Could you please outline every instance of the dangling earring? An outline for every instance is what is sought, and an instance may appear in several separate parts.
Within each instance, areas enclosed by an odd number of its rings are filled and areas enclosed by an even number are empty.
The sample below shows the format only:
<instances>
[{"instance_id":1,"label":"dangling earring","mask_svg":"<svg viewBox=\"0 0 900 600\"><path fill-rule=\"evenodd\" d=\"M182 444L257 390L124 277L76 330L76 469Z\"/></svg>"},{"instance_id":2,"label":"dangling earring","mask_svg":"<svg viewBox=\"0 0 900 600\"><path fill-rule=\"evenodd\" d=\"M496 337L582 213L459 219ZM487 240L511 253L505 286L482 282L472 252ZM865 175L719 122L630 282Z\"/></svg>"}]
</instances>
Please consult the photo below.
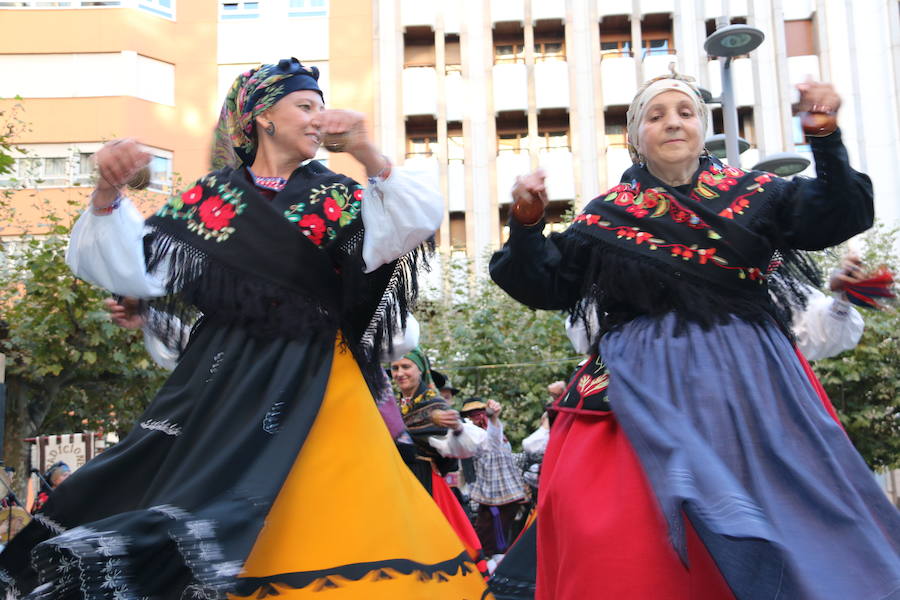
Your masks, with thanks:
<instances>
[{"instance_id":1,"label":"dangling earring","mask_svg":"<svg viewBox=\"0 0 900 600\"><path fill-rule=\"evenodd\" d=\"M645 165L645 161L644 156L640 153L637 154L637 155L639 162L639 166L643 168Z\"/></svg>"},{"instance_id":2,"label":"dangling earring","mask_svg":"<svg viewBox=\"0 0 900 600\"><path fill-rule=\"evenodd\" d=\"M264 130L270 137L275 135L275 127L274 122L270 121L268 125L264 128Z\"/></svg>"}]
</instances>

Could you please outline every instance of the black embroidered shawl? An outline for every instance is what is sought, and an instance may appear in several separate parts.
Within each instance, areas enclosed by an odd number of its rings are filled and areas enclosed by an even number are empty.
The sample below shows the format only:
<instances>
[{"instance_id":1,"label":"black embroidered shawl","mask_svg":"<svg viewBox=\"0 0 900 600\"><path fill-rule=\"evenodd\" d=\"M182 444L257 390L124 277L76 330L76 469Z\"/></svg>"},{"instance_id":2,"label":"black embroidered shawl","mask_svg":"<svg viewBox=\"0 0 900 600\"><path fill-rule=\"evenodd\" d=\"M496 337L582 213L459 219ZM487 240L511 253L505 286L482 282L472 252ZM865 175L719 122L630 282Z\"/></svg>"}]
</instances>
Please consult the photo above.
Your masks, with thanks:
<instances>
[{"instance_id":1,"label":"black embroidered shawl","mask_svg":"<svg viewBox=\"0 0 900 600\"><path fill-rule=\"evenodd\" d=\"M299 337L322 334L333 338L339 329L367 374L378 373L378 352L386 332L393 331L397 324L405 325L406 310L417 294L416 263L424 258L423 247L366 275L362 258L363 223L360 217L362 189L357 183L312 161L294 171L283 190L270 201L257 189L245 169L224 168L207 174L181 196L173 196L147 223L153 232L144 239L149 271L165 278L167 296L151 303L152 327L172 346L183 346L185 341L169 316L174 315L188 323L199 313L205 321L240 325L258 337Z\"/></svg>"},{"instance_id":2,"label":"black embroidered shawl","mask_svg":"<svg viewBox=\"0 0 900 600\"><path fill-rule=\"evenodd\" d=\"M703 160L688 190L665 185L638 164L625 171L621 183L594 200L575 219L570 230L575 237L586 242L600 241L605 250L602 269L597 261L591 269L592 287L586 300L575 309L576 316L590 304L607 313L604 323L607 327L638 314L664 312L673 308L673 295L682 295L674 304L687 308L686 313L708 323L729 313L754 318L768 313L788 329L791 306L803 305L805 297L798 285L798 276L815 285L820 284L815 267L802 254L777 243L777 238L765 235L766 227L752 226L773 218L779 201L791 194L794 183L761 171L743 171L710 157ZM624 283L639 274L631 267L635 261L641 264L639 276L643 286L622 288ZM770 290L778 295L778 302L772 303Z\"/></svg>"}]
</instances>

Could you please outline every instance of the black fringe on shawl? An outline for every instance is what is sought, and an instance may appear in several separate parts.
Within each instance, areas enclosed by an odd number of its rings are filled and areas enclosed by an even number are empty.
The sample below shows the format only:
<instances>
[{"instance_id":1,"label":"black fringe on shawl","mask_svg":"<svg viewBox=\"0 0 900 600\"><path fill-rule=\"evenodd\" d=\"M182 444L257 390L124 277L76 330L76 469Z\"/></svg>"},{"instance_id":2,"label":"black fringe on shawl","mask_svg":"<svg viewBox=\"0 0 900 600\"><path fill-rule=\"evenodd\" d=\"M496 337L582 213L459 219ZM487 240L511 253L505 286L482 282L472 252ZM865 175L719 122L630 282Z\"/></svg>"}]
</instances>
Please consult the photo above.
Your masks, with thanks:
<instances>
[{"instance_id":1,"label":"black fringe on shawl","mask_svg":"<svg viewBox=\"0 0 900 600\"><path fill-rule=\"evenodd\" d=\"M576 302L567 309L573 321L581 320L587 329L588 337L594 344L602 334L641 315L659 316L671 312L676 314L681 328L688 322L695 322L706 328L723 323L732 317L759 323L774 320L789 338L793 339L791 331L792 309L805 307L806 296L796 275L815 275L815 270L809 271L809 260L798 253L783 254L780 276L768 278L778 282L775 286L760 285L757 291L750 292L727 289L686 271L676 271L664 264L607 244L592 237L570 229L567 233L571 241L566 251L588 257L583 287ZM599 323L599 331L593 331L590 322ZM587 319L588 311L594 311L594 319Z\"/></svg>"},{"instance_id":2,"label":"black fringe on shawl","mask_svg":"<svg viewBox=\"0 0 900 600\"><path fill-rule=\"evenodd\" d=\"M154 230L145 237L145 251L149 273L168 274L164 283L167 294L148 303L147 319L150 330L173 351L183 352L190 336L190 325L202 321L241 326L255 337L305 337L313 335L335 336L339 329L343 334L343 342L354 355L373 394L385 385L380 363L385 353L393 350L393 332L405 329L407 315L418 299L418 269L429 267L429 256L435 251L433 238L397 260L370 273L364 273L361 231L339 246L337 261L341 268L343 289L340 306L327 306L311 294L289 289L224 265L197 249L160 230Z\"/></svg>"},{"instance_id":3,"label":"black fringe on shawl","mask_svg":"<svg viewBox=\"0 0 900 600\"><path fill-rule=\"evenodd\" d=\"M362 329L354 337L359 340L356 358L362 369L365 378L376 397L385 382L382 371L381 362L394 351L393 338L394 332L405 331L408 316L418 300L419 288L418 273L420 269L430 270L430 259L435 249L435 239L431 238L424 243L399 259L364 277L377 280L381 284L378 289L383 290ZM345 289L352 289L353 284L351 280ZM363 273L360 267L357 273Z\"/></svg>"},{"instance_id":4,"label":"black fringe on shawl","mask_svg":"<svg viewBox=\"0 0 900 600\"><path fill-rule=\"evenodd\" d=\"M318 333L337 333L338 317L336 311L328 310L313 298L234 269L211 259L203 252L157 229L145 237L145 250L149 273L168 274L164 283L167 294L160 298L149 301L148 323L152 332L163 340L167 347L178 352L183 351L189 336L189 327L200 317L207 321L245 326L254 337L301 337Z\"/></svg>"}]
</instances>

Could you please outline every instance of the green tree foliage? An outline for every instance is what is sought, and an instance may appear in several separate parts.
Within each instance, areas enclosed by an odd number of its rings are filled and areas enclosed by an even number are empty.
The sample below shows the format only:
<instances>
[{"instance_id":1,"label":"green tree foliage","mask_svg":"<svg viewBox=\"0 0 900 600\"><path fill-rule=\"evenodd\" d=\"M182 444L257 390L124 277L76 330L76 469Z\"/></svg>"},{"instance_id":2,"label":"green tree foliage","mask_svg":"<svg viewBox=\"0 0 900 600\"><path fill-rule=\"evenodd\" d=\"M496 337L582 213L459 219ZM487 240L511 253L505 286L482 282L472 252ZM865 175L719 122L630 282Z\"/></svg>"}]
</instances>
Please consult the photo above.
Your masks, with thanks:
<instances>
[{"instance_id":1,"label":"green tree foliage","mask_svg":"<svg viewBox=\"0 0 900 600\"><path fill-rule=\"evenodd\" d=\"M579 359L566 337L563 313L530 310L511 298L486 277L471 278L467 276L469 264L456 265L445 269L444 288L456 290L437 298L421 301L415 313L422 326L421 345L426 349L434 368L448 375L454 386L462 390L457 397L457 409L465 398L473 396L497 400L504 405L503 418L507 435L515 445L536 428L549 396L546 388L552 381L569 379Z\"/></svg>"},{"instance_id":2,"label":"green tree foliage","mask_svg":"<svg viewBox=\"0 0 900 600\"><path fill-rule=\"evenodd\" d=\"M3 460L25 472L25 437L90 430L125 433L161 383L165 374L148 358L140 333L121 329L110 322L101 302L108 294L74 277L64 262L71 215L82 209L81 203L51 206L41 195L40 190L23 191L16 184L0 189L0 232L8 235L0 240L0 352L6 356L6 413ZM21 106L0 110L0 173L12 172L14 141L28 126L20 116ZM28 203L38 208L42 217L36 233L8 236L11 226L19 223L13 199L19 204Z\"/></svg>"},{"instance_id":3,"label":"green tree foliage","mask_svg":"<svg viewBox=\"0 0 900 600\"><path fill-rule=\"evenodd\" d=\"M68 236L68 226L56 222L46 236L21 240L3 268L0 284L0 304L3 308L4 331L0 332L0 351L6 355L7 403L4 453L7 463L22 467L23 457L22 439L36 435L77 431L127 431L162 382L163 374L146 354L140 333L119 328L111 323L101 301L109 294L74 277L65 264L64 257Z\"/></svg>"},{"instance_id":4,"label":"green tree foliage","mask_svg":"<svg viewBox=\"0 0 900 600\"><path fill-rule=\"evenodd\" d=\"M859 309L864 318L866 327L861 341L855 348L835 357L819 360L812 365L837 410L850 438L872 469L900 468L900 313L895 306L882 311ZM870 268L885 265L896 275L900 273L896 242L898 231L881 225L876 227L864 236L863 262ZM844 248L839 248L835 251L820 254L819 261L827 272L834 268Z\"/></svg>"}]
</instances>

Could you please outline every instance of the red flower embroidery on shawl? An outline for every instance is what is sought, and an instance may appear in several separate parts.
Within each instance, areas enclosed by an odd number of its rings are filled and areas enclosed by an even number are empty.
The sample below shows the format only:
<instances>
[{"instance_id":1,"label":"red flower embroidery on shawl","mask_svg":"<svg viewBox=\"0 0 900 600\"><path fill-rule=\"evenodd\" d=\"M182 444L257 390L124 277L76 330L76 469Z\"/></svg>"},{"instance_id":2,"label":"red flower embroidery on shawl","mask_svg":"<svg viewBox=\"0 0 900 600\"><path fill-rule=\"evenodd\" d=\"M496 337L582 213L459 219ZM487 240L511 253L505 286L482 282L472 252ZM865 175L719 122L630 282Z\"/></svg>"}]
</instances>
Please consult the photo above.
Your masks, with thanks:
<instances>
[{"instance_id":1,"label":"red flower embroidery on shawl","mask_svg":"<svg viewBox=\"0 0 900 600\"><path fill-rule=\"evenodd\" d=\"M332 197L328 197L324 202L323 206L323 210L326 218L331 221L335 221L339 219L342 212L341 208Z\"/></svg>"},{"instance_id":2,"label":"red flower embroidery on shawl","mask_svg":"<svg viewBox=\"0 0 900 600\"><path fill-rule=\"evenodd\" d=\"M182 201L186 204L190 205L195 204L201 200L202 196L203 190L202 186L198 184L183 193L181 196Z\"/></svg>"},{"instance_id":3,"label":"red flower embroidery on shawl","mask_svg":"<svg viewBox=\"0 0 900 600\"><path fill-rule=\"evenodd\" d=\"M234 207L228 203L224 203L220 197L217 195L209 198L200 205L199 212L200 217L206 228L216 231L220 230L227 226L235 215Z\"/></svg>"},{"instance_id":4,"label":"red flower embroidery on shawl","mask_svg":"<svg viewBox=\"0 0 900 600\"><path fill-rule=\"evenodd\" d=\"M304 235L306 235L311 241L317 245L320 245L325 232L325 221L319 216L315 214L307 214L297 223Z\"/></svg>"}]
</instances>

